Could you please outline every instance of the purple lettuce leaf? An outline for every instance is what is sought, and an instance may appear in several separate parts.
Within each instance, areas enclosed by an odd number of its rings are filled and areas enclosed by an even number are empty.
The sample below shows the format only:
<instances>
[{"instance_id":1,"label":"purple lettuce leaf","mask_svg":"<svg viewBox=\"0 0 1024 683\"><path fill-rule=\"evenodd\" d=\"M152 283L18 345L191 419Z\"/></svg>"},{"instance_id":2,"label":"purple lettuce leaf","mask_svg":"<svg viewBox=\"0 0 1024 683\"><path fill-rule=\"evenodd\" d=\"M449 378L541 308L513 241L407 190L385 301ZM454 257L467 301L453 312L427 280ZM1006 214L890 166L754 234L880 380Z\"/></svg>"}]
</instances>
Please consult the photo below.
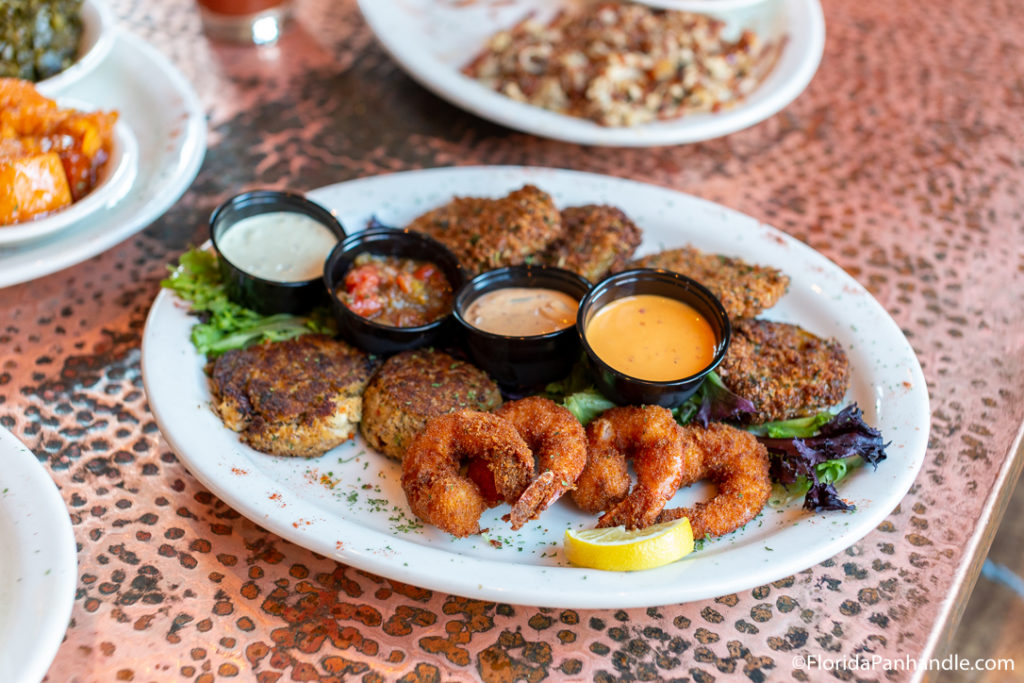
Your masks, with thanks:
<instances>
[{"instance_id":1,"label":"purple lettuce leaf","mask_svg":"<svg viewBox=\"0 0 1024 683\"><path fill-rule=\"evenodd\" d=\"M880 432L866 424L862 418L862 412L854 402L842 410L830 421L821 426L817 434L811 437L790 439L780 438L758 437L771 453L791 462L781 466L780 474L789 471L806 475L813 466L826 461L857 456L877 468L877 464L886 458L885 448L890 444L883 442ZM785 475L780 480L786 482Z\"/></svg>"},{"instance_id":2,"label":"purple lettuce leaf","mask_svg":"<svg viewBox=\"0 0 1024 683\"><path fill-rule=\"evenodd\" d=\"M881 432L867 425L862 418L862 412L854 402L842 410L829 422L821 426L817 438L823 438L823 448L829 452L836 453L833 457L846 457L857 454L876 469L878 464L887 457L885 451L890 442L883 442Z\"/></svg>"},{"instance_id":3,"label":"purple lettuce leaf","mask_svg":"<svg viewBox=\"0 0 1024 683\"><path fill-rule=\"evenodd\" d=\"M855 506L846 502L840 498L833 483L816 482L810 488L805 497L803 506L805 510L814 511L851 511L855 509Z\"/></svg>"},{"instance_id":4,"label":"purple lettuce leaf","mask_svg":"<svg viewBox=\"0 0 1024 683\"><path fill-rule=\"evenodd\" d=\"M716 421L741 420L745 415L757 412L754 404L749 400L734 393L727 388L715 372L710 372L699 390L700 398L700 405L694 417L704 428L708 427L709 422Z\"/></svg>"},{"instance_id":5,"label":"purple lettuce leaf","mask_svg":"<svg viewBox=\"0 0 1024 683\"><path fill-rule=\"evenodd\" d=\"M815 466L827 460L822 453L805 444L803 439L775 439L758 437L772 455L770 466L770 473L773 480L783 484L795 484L802 477L812 480L817 480Z\"/></svg>"}]
</instances>

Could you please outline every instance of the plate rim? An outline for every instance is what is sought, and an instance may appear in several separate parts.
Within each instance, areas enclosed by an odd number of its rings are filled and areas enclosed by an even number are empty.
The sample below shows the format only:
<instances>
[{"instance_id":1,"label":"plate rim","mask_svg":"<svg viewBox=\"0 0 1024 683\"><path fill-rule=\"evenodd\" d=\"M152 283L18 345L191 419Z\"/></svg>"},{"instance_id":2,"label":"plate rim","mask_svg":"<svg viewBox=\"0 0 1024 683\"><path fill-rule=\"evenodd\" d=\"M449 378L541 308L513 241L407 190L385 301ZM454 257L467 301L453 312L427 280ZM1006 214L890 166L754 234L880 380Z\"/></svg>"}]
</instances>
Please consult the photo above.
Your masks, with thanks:
<instances>
[{"instance_id":1,"label":"plate rim","mask_svg":"<svg viewBox=\"0 0 1024 683\"><path fill-rule=\"evenodd\" d=\"M719 114L701 114L631 127L604 127L594 122L546 110L542 108L512 100L473 81L434 57L429 51L417 49L414 44L391 39L386 26L393 3L379 0L356 0L361 12L377 41L406 74L437 96L479 117L519 131L539 136L583 145L600 146L643 147L686 144L708 140L743 130L776 114L796 99L811 82L824 54L825 38L824 13L819 0L777 0L781 11L787 11L790 25L799 17L804 30L797 32L798 41L790 34L779 61L798 45L803 46L799 64L788 81L755 107L741 105ZM752 91L751 96L761 90L763 85Z\"/></svg>"},{"instance_id":2,"label":"plate rim","mask_svg":"<svg viewBox=\"0 0 1024 683\"><path fill-rule=\"evenodd\" d=\"M120 49L136 50L170 83L176 96L181 98L183 116L181 149L174 162L174 174L161 186L152 188L149 197L113 228L100 230L81 244L61 247L61 239L73 235L78 226L72 226L45 240L0 247L0 288L16 285L49 275L82 262L109 249L149 226L179 200L195 179L205 157L207 138L206 112L198 96L183 74L161 52L141 38L127 31L119 31L114 46L104 62ZM15 266L5 262L5 248L29 256ZM107 211L116 211L131 193L129 192ZM95 76L103 70L102 63L90 76ZM139 182L140 169L133 180L133 185ZM59 92L47 96L62 97Z\"/></svg>"},{"instance_id":3,"label":"plate rim","mask_svg":"<svg viewBox=\"0 0 1024 683\"><path fill-rule=\"evenodd\" d=\"M51 587L47 592L49 598L41 623L31 624L33 635L31 641L35 644L30 653L20 650L12 661L16 662L16 670L2 673L13 674L12 680L41 680L52 663L63 640L71 619L77 587L77 545L68 509L55 482L30 448L4 427L0 427L0 453L5 466L0 480L8 478L31 481L32 490L21 490L10 494L22 499L33 509L32 526L37 532L46 532L50 534L45 550L52 551L50 556L31 555L31 564L34 568L49 560L52 565L38 584ZM0 496L0 508L13 503Z\"/></svg>"},{"instance_id":4,"label":"plate rim","mask_svg":"<svg viewBox=\"0 0 1024 683\"><path fill-rule=\"evenodd\" d=\"M298 498L292 491L262 473L247 473L246 489L285 496L277 501L289 510L286 520L271 515L250 502L226 481L219 481L195 458L189 456L165 420L163 402L167 398L152 393L153 364L159 363L150 351L156 342L154 328L162 306L180 306L169 291L161 291L150 310L143 335L141 361L143 381L151 411L167 443L200 482L248 518L281 537L350 566L407 583L467 597L519 604L571 608L620 608L641 607L699 600L748 589L807 569L849 547L875 529L901 501L915 481L925 458L930 424L929 402L924 376L915 353L891 315L854 279L823 255L802 242L731 208L658 185L598 174L545 167L501 166L461 166L389 173L332 184L310 192L311 198L338 187L376 181L385 177L430 174L505 172L522 175L515 182L524 182L528 176L553 172L629 185L646 185L757 224L815 261L830 265L844 289L848 286L869 299L873 314L889 327L888 334L898 334L902 351L909 354L913 390L914 434L908 436L908 443L916 447L907 470L900 470L898 496L891 495L893 506L874 505L857 513L854 529L820 544L796 560L784 558L769 570L759 568L755 584L739 575L716 583L713 591L681 589L664 597L664 586L655 581L656 589L628 586L629 590L603 592L583 599L556 586L535 582L529 595L501 586L468 583L459 571L427 575L362 546L370 542L393 544L401 552L406 546L433 559L448 559L453 569L473 568L474 574L482 577L513 573L527 579L536 571L554 576L566 572L587 571L568 567L542 567L483 559L429 547L335 519L334 526L347 534L344 549L317 535L316 517L323 516L319 508ZM301 526L291 521L297 518L315 521ZM643 573L652 578L667 567Z\"/></svg>"},{"instance_id":5,"label":"plate rim","mask_svg":"<svg viewBox=\"0 0 1024 683\"><path fill-rule=\"evenodd\" d=\"M767 2L771 2L774 0L649 0L652 7L699 13L718 14ZM644 4L648 4L648 0L638 0Z\"/></svg>"}]
</instances>

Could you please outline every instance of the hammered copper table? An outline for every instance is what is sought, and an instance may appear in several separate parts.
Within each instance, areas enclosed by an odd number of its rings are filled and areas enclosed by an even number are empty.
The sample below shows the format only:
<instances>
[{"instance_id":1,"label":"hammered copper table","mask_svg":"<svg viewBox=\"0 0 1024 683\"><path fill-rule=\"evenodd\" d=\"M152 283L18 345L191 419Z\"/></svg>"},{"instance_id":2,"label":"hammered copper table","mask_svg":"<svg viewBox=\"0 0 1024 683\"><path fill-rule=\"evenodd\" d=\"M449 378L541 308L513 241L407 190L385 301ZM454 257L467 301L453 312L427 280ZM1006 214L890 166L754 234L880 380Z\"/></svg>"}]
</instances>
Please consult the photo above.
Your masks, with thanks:
<instances>
[{"instance_id":1,"label":"hammered copper table","mask_svg":"<svg viewBox=\"0 0 1024 683\"><path fill-rule=\"evenodd\" d=\"M518 134L463 113L416 86L378 48L351 0L298 2L298 21L277 47L259 50L210 45L200 34L197 15L189 0L118 0L112 3L124 28L141 35L168 55L194 84L210 113L210 149L196 183L169 213L138 236L74 268L0 292L0 422L32 447L62 489L79 545L79 582L70 629L50 671L51 681L305 680L817 680L829 674L795 668L794 655L876 653L892 659L943 654L1019 471L1024 378L1024 83L1021 76L1024 6L1011 0L955 0L939 4L902 0L824 1L829 37L822 65L809 89L783 112L746 131L694 146L642 150L588 149ZM204 237L204 220L220 200L249 186L304 189L371 174L422 167L498 163L548 165L608 173L660 184L722 203L783 229L833 259L867 287L903 328L925 369L932 406L931 439L924 468L904 502L867 538L822 564L771 584L697 603L628 610L565 610L496 604L431 592L351 569L269 534L233 511L195 481L162 441L143 395L139 366L140 333L167 262ZM910 679L908 673L860 672L845 678Z\"/></svg>"}]
</instances>

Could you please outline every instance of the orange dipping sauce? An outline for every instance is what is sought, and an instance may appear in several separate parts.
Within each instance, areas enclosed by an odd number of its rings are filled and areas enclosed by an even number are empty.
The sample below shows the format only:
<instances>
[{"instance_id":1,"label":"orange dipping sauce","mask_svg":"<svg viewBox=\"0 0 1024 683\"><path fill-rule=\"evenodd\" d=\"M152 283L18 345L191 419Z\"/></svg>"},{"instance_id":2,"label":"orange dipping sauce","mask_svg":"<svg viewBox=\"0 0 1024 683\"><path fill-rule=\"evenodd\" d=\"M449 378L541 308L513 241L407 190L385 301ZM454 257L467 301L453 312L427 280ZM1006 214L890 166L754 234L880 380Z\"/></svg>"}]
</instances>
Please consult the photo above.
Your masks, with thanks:
<instances>
[{"instance_id":1,"label":"orange dipping sauce","mask_svg":"<svg viewBox=\"0 0 1024 683\"><path fill-rule=\"evenodd\" d=\"M631 377L648 381L675 381L696 374L708 366L714 358L717 343L712 327L695 309L680 301L663 296L642 294L624 297L602 307L585 327L585 337L594 353L609 366Z\"/></svg>"}]
</instances>

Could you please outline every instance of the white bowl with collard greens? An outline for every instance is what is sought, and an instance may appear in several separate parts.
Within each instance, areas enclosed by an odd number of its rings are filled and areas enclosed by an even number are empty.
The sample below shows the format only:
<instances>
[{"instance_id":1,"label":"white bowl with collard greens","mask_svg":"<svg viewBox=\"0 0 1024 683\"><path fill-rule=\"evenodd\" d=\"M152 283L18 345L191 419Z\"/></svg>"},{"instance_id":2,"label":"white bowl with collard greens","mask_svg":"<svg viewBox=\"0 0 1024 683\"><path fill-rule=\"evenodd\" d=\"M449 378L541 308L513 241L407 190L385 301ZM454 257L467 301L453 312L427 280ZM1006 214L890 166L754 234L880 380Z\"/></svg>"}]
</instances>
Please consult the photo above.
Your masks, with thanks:
<instances>
[{"instance_id":1,"label":"white bowl with collard greens","mask_svg":"<svg viewBox=\"0 0 1024 683\"><path fill-rule=\"evenodd\" d=\"M0 53L0 75L28 80L36 83L39 91L50 97L56 96L94 70L108 55L115 41L117 30L112 12L102 0L51 0L37 3L20 3L10 9L0 40L5 47Z\"/></svg>"}]
</instances>

